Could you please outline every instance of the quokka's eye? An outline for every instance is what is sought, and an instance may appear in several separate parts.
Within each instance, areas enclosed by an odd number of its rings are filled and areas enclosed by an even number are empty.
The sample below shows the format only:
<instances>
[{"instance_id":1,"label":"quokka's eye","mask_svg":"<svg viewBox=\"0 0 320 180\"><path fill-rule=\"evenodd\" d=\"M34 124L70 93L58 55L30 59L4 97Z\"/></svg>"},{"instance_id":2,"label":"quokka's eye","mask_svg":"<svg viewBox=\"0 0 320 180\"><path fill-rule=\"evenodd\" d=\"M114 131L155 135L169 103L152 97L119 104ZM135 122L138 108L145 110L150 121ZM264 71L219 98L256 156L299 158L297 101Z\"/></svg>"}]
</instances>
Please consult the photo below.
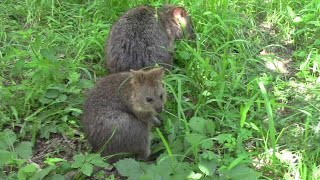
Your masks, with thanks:
<instances>
[{"instance_id":1,"label":"quokka's eye","mask_svg":"<svg viewBox=\"0 0 320 180\"><path fill-rule=\"evenodd\" d=\"M163 97L163 94L160 94L160 98L162 101Z\"/></svg>"},{"instance_id":2,"label":"quokka's eye","mask_svg":"<svg viewBox=\"0 0 320 180\"><path fill-rule=\"evenodd\" d=\"M150 97L146 97L146 101L148 102L152 102L154 100Z\"/></svg>"}]
</instances>

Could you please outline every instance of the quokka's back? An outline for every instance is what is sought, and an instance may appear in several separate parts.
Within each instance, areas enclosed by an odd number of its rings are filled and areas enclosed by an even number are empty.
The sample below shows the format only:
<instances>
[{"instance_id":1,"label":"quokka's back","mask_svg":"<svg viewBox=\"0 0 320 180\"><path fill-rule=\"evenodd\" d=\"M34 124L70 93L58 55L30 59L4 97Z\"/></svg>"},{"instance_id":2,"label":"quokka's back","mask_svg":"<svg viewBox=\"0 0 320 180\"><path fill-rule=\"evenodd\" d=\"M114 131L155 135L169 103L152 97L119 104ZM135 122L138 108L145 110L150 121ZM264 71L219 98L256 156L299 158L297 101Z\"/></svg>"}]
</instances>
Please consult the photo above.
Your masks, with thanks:
<instances>
[{"instance_id":1,"label":"quokka's back","mask_svg":"<svg viewBox=\"0 0 320 180\"><path fill-rule=\"evenodd\" d=\"M136 70L146 67L149 67L158 64L167 68L170 69L173 63L174 39L181 39L184 37L191 38L195 37L191 18L183 7L180 7L172 5L165 5L162 7L157 9L149 6L141 6L131 9L121 16L117 22L113 26L110 33L106 49L106 61L107 67L111 73L127 71L131 69Z\"/></svg>"}]
</instances>

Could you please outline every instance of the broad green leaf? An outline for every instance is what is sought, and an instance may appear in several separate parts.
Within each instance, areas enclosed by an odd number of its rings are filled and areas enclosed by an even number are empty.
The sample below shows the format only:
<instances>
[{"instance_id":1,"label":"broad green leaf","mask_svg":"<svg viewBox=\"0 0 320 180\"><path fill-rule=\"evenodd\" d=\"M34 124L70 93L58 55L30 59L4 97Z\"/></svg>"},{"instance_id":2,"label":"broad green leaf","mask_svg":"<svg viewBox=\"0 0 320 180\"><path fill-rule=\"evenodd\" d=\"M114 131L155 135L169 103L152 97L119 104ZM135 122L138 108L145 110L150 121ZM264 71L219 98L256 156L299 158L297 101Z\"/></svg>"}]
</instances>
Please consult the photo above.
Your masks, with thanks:
<instances>
[{"instance_id":1,"label":"broad green leaf","mask_svg":"<svg viewBox=\"0 0 320 180\"><path fill-rule=\"evenodd\" d=\"M186 179L187 176L192 173L192 169L189 163L183 162L177 162L179 163L175 166L171 166L174 167L172 173L170 174L174 174L172 176L173 179L178 179L176 180L182 179Z\"/></svg>"},{"instance_id":2,"label":"broad green leaf","mask_svg":"<svg viewBox=\"0 0 320 180\"><path fill-rule=\"evenodd\" d=\"M63 161L59 163L59 170L61 173L65 172L65 173L70 171L70 170L75 168L71 168L73 167L71 165L73 164L69 161Z\"/></svg>"},{"instance_id":3,"label":"broad green leaf","mask_svg":"<svg viewBox=\"0 0 320 180\"><path fill-rule=\"evenodd\" d=\"M61 102L62 102L66 101L67 97L65 94L61 94L58 96L58 100Z\"/></svg>"},{"instance_id":4,"label":"broad green leaf","mask_svg":"<svg viewBox=\"0 0 320 180\"><path fill-rule=\"evenodd\" d=\"M23 169L20 169L17 174L17 176L18 180L26 180L27 178L26 172L25 174L22 170Z\"/></svg>"},{"instance_id":5,"label":"broad green leaf","mask_svg":"<svg viewBox=\"0 0 320 180\"><path fill-rule=\"evenodd\" d=\"M307 58L305 57L309 54L304 50L299 50L298 52L298 50L294 52L294 55L301 58Z\"/></svg>"},{"instance_id":6,"label":"broad green leaf","mask_svg":"<svg viewBox=\"0 0 320 180\"><path fill-rule=\"evenodd\" d=\"M63 175L57 174L55 174L51 176L50 179L51 180L65 180L66 179Z\"/></svg>"},{"instance_id":7,"label":"broad green leaf","mask_svg":"<svg viewBox=\"0 0 320 180\"><path fill-rule=\"evenodd\" d=\"M0 133L0 148L2 149L6 149L13 146L13 145L16 141L17 140L16 135L13 131L9 129L5 129L4 131Z\"/></svg>"},{"instance_id":8,"label":"broad green leaf","mask_svg":"<svg viewBox=\"0 0 320 180\"><path fill-rule=\"evenodd\" d=\"M35 176L32 177L32 180L41 180L45 178L43 177L45 177L51 172L56 169L56 166L48 166L50 167L41 170L37 172Z\"/></svg>"},{"instance_id":9,"label":"broad green leaf","mask_svg":"<svg viewBox=\"0 0 320 180\"><path fill-rule=\"evenodd\" d=\"M32 143L30 142L21 142L15 149L15 150L20 157L24 159L27 159L31 158L32 154Z\"/></svg>"},{"instance_id":10,"label":"broad green leaf","mask_svg":"<svg viewBox=\"0 0 320 180\"><path fill-rule=\"evenodd\" d=\"M73 168L78 168L82 166L85 162L85 158L84 155L80 154L78 154L73 157L74 161L71 166Z\"/></svg>"},{"instance_id":11,"label":"broad green leaf","mask_svg":"<svg viewBox=\"0 0 320 180\"><path fill-rule=\"evenodd\" d=\"M165 165L161 165L161 166L153 164L150 164L146 169L146 173L141 175L139 178L141 180L158 179L169 179L169 175L171 171L171 167L165 167Z\"/></svg>"},{"instance_id":12,"label":"broad green leaf","mask_svg":"<svg viewBox=\"0 0 320 180\"><path fill-rule=\"evenodd\" d=\"M186 51L180 51L179 54L181 58L185 60L189 60L190 58L190 53Z\"/></svg>"},{"instance_id":13,"label":"broad green leaf","mask_svg":"<svg viewBox=\"0 0 320 180\"><path fill-rule=\"evenodd\" d=\"M25 60L18 60L15 65L13 69L12 67L11 73L14 75L17 75L21 73L22 73L22 71L26 64Z\"/></svg>"},{"instance_id":14,"label":"broad green leaf","mask_svg":"<svg viewBox=\"0 0 320 180\"><path fill-rule=\"evenodd\" d=\"M157 159L157 166L156 166L158 174L162 176L160 177L164 177L170 174L172 170L172 167L175 167L178 163L178 161L173 157L168 156L168 154L164 153L165 154L161 154Z\"/></svg>"},{"instance_id":15,"label":"broad green leaf","mask_svg":"<svg viewBox=\"0 0 320 180\"><path fill-rule=\"evenodd\" d=\"M169 179L169 176L165 177L165 178L157 174L153 173L146 173L148 174L141 175L139 178L139 180L146 180L161 179Z\"/></svg>"},{"instance_id":16,"label":"broad green leaf","mask_svg":"<svg viewBox=\"0 0 320 180\"><path fill-rule=\"evenodd\" d=\"M139 162L135 161L135 160L130 158L126 158L126 159L121 160L114 164L114 165L118 171L122 176L128 177L133 180L139 179L140 176L144 174L143 170L140 165Z\"/></svg>"},{"instance_id":17,"label":"broad green leaf","mask_svg":"<svg viewBox=\"0 0 320 180\"><path fill-rule=\"evenodd\" d=\"M60 158L48 158L44 161L47 165L48 164L52 166L59 162L63 162L67 160Z\"/></svg>"},{"instance_id":18,"label":"broad green leaf","mask_svg":"<svg viewBox=\"0 0 320 180\"><path fill-rule=\"evenodd\" d=\"M48 98L43 97L38 100L43 104L48 104L52 102L53 100L52 99L48 99Z\"/></svg>"},{"instance_id":19,"label":"broad green leaf","mask_svg":"<svg viewBox=\"0 0 320 180\"><path fill-rule=\"evenodd\" d=\"M216 170L216 169L218 165L217 161L216 160L212 160L202 159L201 157L200 163L199 161L198 167L201 171L202 172L208 176L212 176Z\"/></svg>"},{"instance_id":20,"label":"broad green leaf","mask_svg":"<svg viewBox=\"0 0 320 180\"><path fill-rule=\"evenodd\" d=\"M201 142L203 140L206 138L204 135L198 134L189 134L185 136L186 140L193 146L198 146Z\"/></svg>"},{"instance_id":21,"label":"broad green leaf","mask_svg":"<svg viewBox=\"0 0 320 180\"><path fill-rule=\"evenodd\" d=\"M24 180L28 178L27 177L33 176L38 169L38 165L34 163L30 164L29 164L24 167L20 168L17 175L18 175L18 179L20 180Z\"/></svg>"},{"instance_id":22,"label":"broad green leaf","mask_svg":"<svg viewBox=\"0 0 320 180\"><path fill-rule=\"evenodd\" d=\"M193 173L189 174L187 178L189 179L196 180L201 179L202 175L203 174L199 173L191 172Z\"/></svg>"},{"instance_id":23,"label":"broad green leaf","mask_svg":"<svg viewBox=\"0 0 320 180\"><path fill-rule=\"evenodd\" d=\"M91 164L101 167L107 167L109 164L103 161L103 158L99 155L101 154L92 154L95 156L90 162Z\"/></svg>"},{"instance_id":24,"label":"broad green leaf","mask_svg":"<svg viewBox=\"0 0 320 180\"><path fill-rule=\"evenodd\" d=\"M177 138L170 143L173 155L174 153L178 153L183 152L185 147L184 146L184 140L181 138ZM159 149L161 150L160 147Z\"/></svg>"},{"instance_id":25,"label":"broad green leaf","mask_svg":"<svg viewBox=\"0 0 320 180\"><path fill-rule=\"evenodd\" d=\"M89 89L93 87L94 85L92 81L85 79L80 79L78 84L78 88L83 89Z\"/></svg>"},{"instance_id":26,"label":"broad green leaf","mask_svg":"<svg viewBox=\"0 0 320 180\"><path fill-rule=\"evenodd\" d=\"M50 99L54 99L58 97L60 94L60 90L55 88L51 88L46 90L48 91L45 93L45 97Z\"/></svg>"},{"instance_id":27,"label":"broad green leaf","mask_svg":"<svg viewBox=\"0 0 320 180\"><path fill-rule=\"evenodd\" d=\"M230 142L232 139L232 135L230 134L221 134L213 138L216 140L221 144L225 143L226 142Z\"/></svg>"},{"instance_id":28,"label":"broad green leaf","mask_svg":"<svg viewBox=\"0 0 320 180\"><path fill-rule=\"evenodd\" d=\"M55 133L57 132L59 127L56 124L52 123L48 123L44 125L43 125L40 130L40 138L50 139L49 138L49 137L51 133Z\"/></svg>"},{"instance_id":29,"label":"broad green leaf","mask_svg":"<svg viewBox=\"0 0 320 180\"><path fill-rule=\"evenodd\" d=\"M201 155L201 157L208 160L217 159L219 158L218 155L214 154L214 152L210 151L204 151Z\"/></svg>"},{"instance_id":30,"label":"broad green leaf","mask_svg":"<svg viewBox=\"0 0 320 180\"><path fill-rule=\"evenodd\" d=\"M189 127L190 125L191 129L197 132L204 134L206 131L206 122L207 120L203 118L199 117L192 117L189 122Z\"/></svg>"},{"instance_id":31,"label":"broad green leaf","mask_svg":"<svg viewBox=\"0 0 320 180\"><path fill-rule=\"evenodd\" d=\"M40 54L47 59L52 61L56 61L57 59L57 57L55 56L53 51L49 49L40 49Z\"/></svg>"},{"instance_id":32,"label":"broad green leaf","mask_svg":"<svg viewBox=\"0 0 320 180\"><path fill-rule=\"evenodd\" d=\"M212 140L213 139L208 139L204 140L201 144L201 147L204 149L208 149L208 150L212 149L214 144Z\"/></svg>"},{"instance_id":33,"label":"broad green leaf","mask_svg":"<svg viewBox=\"0 0 320 180\"><path fill-rule=\"evenodd\" d=\"M93 169L93 165L89 163L86 163L81 166L81 170L80 171L84 174L88 176L90 176L92 173Z\"/></svg>"},{"instance_id":34,"label":"broad green leaf","mask_svg":"<svg viewBox=\"0 0 320 180\"><path fill-rule=\"evenodd\" d=\"M3 149L1 150L9 149L8 145L7 144L7 143L0 141L0 150Z\"/></svg>"},{"instance_id":35,"label":"broad green leaf","mask_svg":"<svg viewBox=\"0 0 320 180\"><path fill-rule=\"evenodd\" d=\"M147 170L143 171L146 173L138 178L142 179L146 179L144 180L153 179L186 179L186 177L192 173L192 169L189 163L184 162L180 162L176 159L165 154L162 154L157 160L157 165L148 165L140 164L142 168Z\"/></svg>"},{"instance_id":36,"label":"broad green leaf","mask_svg":"<svg viewBox=\"0 0 320 180\"><path fill-rule=\"evenodd\" d=\"M206 132L210 134L214 133L215 129L215 125L213 121L214 120L208 119L206 122L206 126L205 124L206 128Z\"/></svg>"},{"instance_id":37,"label":"broad green leaf","mask_svg":"<svg viewBox=\"0 0 320 180\"><path fill-rule=\"evenodd\" d=\"M10 151L0 149L0 162L5 163L9 163L17 159L18 157L17 158L17 153L15 152L8 152Z\"/></svg>"},{"instance_id":38,"label":"broad green leaf","mask_svg":"<svg viewBox=\"0 0 320 180\"><path fill-rule=\"evenodd\" d=\"M223 176L224 177L228 179L236 180L240 179L253 180L257 180L261 175L261 173L257 172L254 170L244 165L239 165L229 170L227 168L220 170L220 172Z\"/></svg>"}]
</instances>

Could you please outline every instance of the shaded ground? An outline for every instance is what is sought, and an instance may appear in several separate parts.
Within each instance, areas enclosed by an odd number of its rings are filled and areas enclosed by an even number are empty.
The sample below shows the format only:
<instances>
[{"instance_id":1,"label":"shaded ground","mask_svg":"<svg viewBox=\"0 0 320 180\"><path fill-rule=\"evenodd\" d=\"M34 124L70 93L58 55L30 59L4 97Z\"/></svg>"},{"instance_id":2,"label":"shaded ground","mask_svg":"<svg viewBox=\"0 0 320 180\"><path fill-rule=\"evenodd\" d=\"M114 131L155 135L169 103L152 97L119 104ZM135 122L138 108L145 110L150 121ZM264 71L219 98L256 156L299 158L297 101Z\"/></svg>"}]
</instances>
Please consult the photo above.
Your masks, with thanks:
<instances>
[{"instance_id":1,"label":"shaded ground","mask_svg":"<svg viewBox=\"0 0 320 180\"><path fill-rule=\"evenodd\" d=\"M46 159L50 157L61 158L68 161L71 161L74 154L87 151L87 153L89 149L86 144L82 142L77 138L70 139L60 134L52 134L50 139L47 140L43 139L37 139L36 145L34 150L34 154L31 160L36 163L42 167L46 166L45 165L44 163Z\"/></svg>"}]
</instances>

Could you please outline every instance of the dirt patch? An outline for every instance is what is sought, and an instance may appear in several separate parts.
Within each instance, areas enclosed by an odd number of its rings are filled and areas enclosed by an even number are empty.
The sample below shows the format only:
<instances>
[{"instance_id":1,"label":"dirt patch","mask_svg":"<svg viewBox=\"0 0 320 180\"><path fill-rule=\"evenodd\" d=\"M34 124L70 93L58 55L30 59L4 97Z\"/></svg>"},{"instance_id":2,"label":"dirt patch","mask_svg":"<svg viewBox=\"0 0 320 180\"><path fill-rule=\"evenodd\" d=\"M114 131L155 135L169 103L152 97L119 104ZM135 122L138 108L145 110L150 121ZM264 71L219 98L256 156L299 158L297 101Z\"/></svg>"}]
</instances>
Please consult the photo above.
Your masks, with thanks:
<instances>
[{"instance_id":1,"label":"dirt patch","mask_svg":"<svg viewBox=\"0 0 320 180\"><path fill-rule=\"evenodd\" d=\"M36 163L41 167L44 167L44 161L49 157L61 158L68 161L72 160L72 157L76 154L80 152L88 152L90 151L88 147L85 142L82 141L78 138L69 139L69 138L63 135L59 134L53 134L50 139L46 140L47 139L37 139L36 146L35 144L34 154L31 160Z\"/></svg>"},{"instance_id":2,"label":"dirt patch","mask_svg":"<svg viewBox=\"0 0 320 180\"><path fill-rule=\"evenodd\" d=\"M293 41L289 35L286 40L282 37L278 37L280 36L278 35L280 31L277 27L270 23L265 22L261 22L258 27L260 32L263 34L264 38L268 40L267 45L259 54L259 58L261 58L265 63L265 65L269 70L291 77L295 75L297 71L294 65L292 60L295 49L293 42Z\"/></svg>"}]
</instances>

